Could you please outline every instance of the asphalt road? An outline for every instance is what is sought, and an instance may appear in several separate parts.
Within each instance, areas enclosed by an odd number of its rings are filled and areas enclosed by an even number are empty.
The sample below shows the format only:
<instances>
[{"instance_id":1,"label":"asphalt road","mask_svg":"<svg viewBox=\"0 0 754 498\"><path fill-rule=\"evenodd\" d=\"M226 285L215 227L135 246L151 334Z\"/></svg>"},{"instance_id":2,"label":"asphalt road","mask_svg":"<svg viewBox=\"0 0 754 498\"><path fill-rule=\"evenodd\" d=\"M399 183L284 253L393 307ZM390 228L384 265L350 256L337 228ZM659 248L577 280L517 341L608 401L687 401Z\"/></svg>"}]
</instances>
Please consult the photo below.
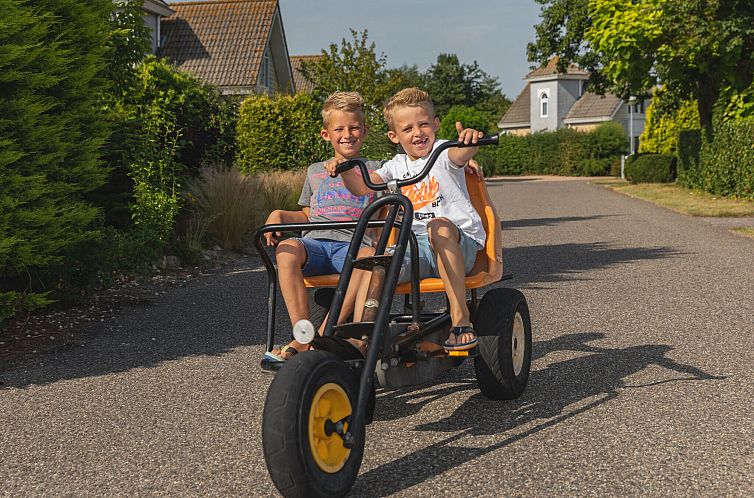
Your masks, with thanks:
<instances>
[{"instance_id":1,"label":"asphalt road","mask_svg":"<svg viewBox=\"0 0 754 498\"><path fill-rule=\"evenodd\" d=\"M422 388L379 392L375 422L368 427L366 455L353 495L564 496L753 496L754 487L754 240L731 234L725 227L675 214L584 181L490 180L490 191L504 221L505 269L516 277L504 285L520 288L529 300L534 330L534 363L525 396L513 402L490 402L479 394L470 364ZM266 275L255 258L238 261L221 274L196 279L145 306L126 309L117 319L91 330L86 344L49 354L24 367L0 372L0 443L2 467L0 495L220 495L275 496L261 451L261 410L270 378L257 368L263 349Z\"/></svg>"}]
</instances>

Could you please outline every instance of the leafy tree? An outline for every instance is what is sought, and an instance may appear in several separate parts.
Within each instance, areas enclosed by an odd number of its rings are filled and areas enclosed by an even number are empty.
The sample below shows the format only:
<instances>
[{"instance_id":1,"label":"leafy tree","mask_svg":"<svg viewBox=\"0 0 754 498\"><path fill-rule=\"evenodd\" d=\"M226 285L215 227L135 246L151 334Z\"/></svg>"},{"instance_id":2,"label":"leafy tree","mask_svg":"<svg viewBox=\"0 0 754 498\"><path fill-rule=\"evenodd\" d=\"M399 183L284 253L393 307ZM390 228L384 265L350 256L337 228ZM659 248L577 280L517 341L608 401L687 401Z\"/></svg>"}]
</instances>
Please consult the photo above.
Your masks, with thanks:
<instances>
[{"instance_id":1,"label":"leafy tree","mask_svg":"<svg viewBox=\"0 0 754 498\"><path fill-rule=\"evenodd\" d=\"M424 86L432 97L436 112L441 117L445 115L451 107L458 105L473 107L487 115L489 124L485 128L496 121L505 111L510 104L508 100L500 90L497 78L492 77L482 70L476 61L469 65L460 63L458 57L454 54L440 54L435 64L429 67L427 71L423 74Z\"/></svg>"},{"instance_id":2,"label":"leafy tree","mask_svg":"<svg viewBox=\"0 0 754 498\"><path fill-rule=\"evenodd\" d=\"M485 113L473 108L465 106L458 105L450 108L441 121L441 125L438 131L438 137L450 140L457 140L458 134L455 123L460 121L465 128L473 128L487 133L489 124L488 117Z\"/></svg>"},{"instance_id":3,"label":"leafy tree","mask_svg":"<svg viewBox=\"0 0 754 498\"><path fill-rule=\"evenodd\" d=\"M644 130L641 136L639 148L639 153L674 154L677 149L678 139L680 131L699 129L700 125L696 102L692 100L686 101L674 108L663 104L663 100L667 94L663 91L659 91L654 94L646 112L646 121Z\"/></svg>"},{"instance_id":4,"label":"leafy tree","mask_svg":"<svg viewBox=\"0 0 754 498\"><path fill-rule=\"evenodd\" d=\"M62 255L82 242L93 239L98 234L91 226L98 214L97 210L84 200L84 195L105 182L106 172L100 159L101 148L109 133L99 101L107 83L101 76L105 67L103 56L106 49L107 23L112 7L111 0L93 0L85 3L77 0L12 0L4 2L0 14L0 165L0 320L22 309L28 309L47 303L46 295L59 285L53 276L64 263Z\"/></svg>"},{"instance_id":5,"label":"leafy tree","mask_svg":"<svg viewBox=\"0 0 754 498\"><path fill-rule=\"evenodd\" d=\"M750 85L754 76L754 12L748 0L538 0L543 5L542 22L537 27L537 41L529 46L529 58L543 63L552 55L559 55L561 69L572 60L592 71L592 85L599 90L609 89L621 97L645 92L649 87L661 83L678 104L687 99L696 99L702 127L711 124L713 107L726 85L739 92Z\"/></svg>"},{"instance_id":6,"label":"leafy tree","mask_svg":"<svg viewBox=\"0 0 754 498\"><path fill-rule=\"evenodd\" d=\"M384 129L380 119L382 106L389 95L388 75L385 70L386 58L384 54L376 54L375 43L368 43L368 30L359 33L351 28L351 40L342 39L340 46L331 43L328 50L323 50L320 58L313 61L304 61L301 66L301 71L305 78L314 84L313 94L321 103L334 91L355 91L360 93L365 102L367 123L373 128Z\"/></svg>"}]
</instances>

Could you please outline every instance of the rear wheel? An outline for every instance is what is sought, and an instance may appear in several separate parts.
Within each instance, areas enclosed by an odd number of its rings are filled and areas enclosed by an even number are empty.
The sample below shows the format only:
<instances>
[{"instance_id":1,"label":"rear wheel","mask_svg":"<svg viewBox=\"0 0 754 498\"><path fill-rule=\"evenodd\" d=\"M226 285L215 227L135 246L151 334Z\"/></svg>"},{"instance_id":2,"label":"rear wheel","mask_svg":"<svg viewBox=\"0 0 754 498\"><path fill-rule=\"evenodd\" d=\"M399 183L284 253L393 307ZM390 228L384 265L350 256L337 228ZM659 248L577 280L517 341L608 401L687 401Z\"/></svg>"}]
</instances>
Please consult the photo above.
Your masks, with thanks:
<instances>
[{"instance_id":1,"label":"rear wheel","mask_svg":"<svg viewBox=\"0 0 754 498\"><path fill-rule=\"evenodd\" d=\"M356 376L340 359L328 352L315 350L298 354L286 362L270 385L263 413L263 447L266 463L274 484L283 495L289 497L328 496L343 496L352 488L361 463L364 449L364 432L355 436L359 442L353 449L346 448L339 433L343 433L347 430L352 412L355 408L358 392Z\"/></svg>"},{"instance_id":2,"label":"rear wheel","mask_svg":"<svg viewBox=\"0 0 754 498\"><path fill-rule=\"evenodd\" d=\"M314 325L315 331L318 331L325 319L329 311L331 303L336 289L330 288L317 288L315 289L310 289L308 293L308 320Z\"/></svg>"},{"instance_id":3,"label":"rear wheel","mask_svg":"<svg viewBox=\"0 0 754 498\"><path fill-rule=\"evenodd\" d=\"M475 359L475 371L480 390L487 398L500 400L518 398L524 391L527 384L530 370L532 351L532 336L530 316L527 303L522 293L514 289L498 288L486 292L481 301L476 315L475 328L479 344L479 353Z\"/></svg>"}]
</instances>

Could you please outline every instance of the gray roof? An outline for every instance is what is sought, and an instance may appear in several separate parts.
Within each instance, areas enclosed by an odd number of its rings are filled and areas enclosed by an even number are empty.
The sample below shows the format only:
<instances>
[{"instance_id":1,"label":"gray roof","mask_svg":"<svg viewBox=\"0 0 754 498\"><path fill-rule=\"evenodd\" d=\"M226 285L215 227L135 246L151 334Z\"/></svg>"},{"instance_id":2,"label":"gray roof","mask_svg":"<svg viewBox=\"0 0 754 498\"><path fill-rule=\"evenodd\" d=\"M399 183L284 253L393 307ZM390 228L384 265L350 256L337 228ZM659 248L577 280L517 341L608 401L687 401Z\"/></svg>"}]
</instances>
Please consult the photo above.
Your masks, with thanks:
<instances>
[{"instance_id":1,"label":"gray roof","mask_svg":"<svg viewBox=\"0 0 754 498\"><path fill-rule=\"evenodd\" d=\"M611 94L599 95L592 92L587 92L578 99L565 117L564 122L571 120L591 120L598 121L611 119L623 101L614 95Z\"/></svg>"},{"instance_id":2,"label":"gray roof","mask_svg":"<svg viewBox=\"0 0 754 498\"><path fill-rule=\"evenodd\" d=\"M565 73L559 73L557 67L560 57L556 56L551 58L546 65L535 69L526 75L526 79L534 79L532 78L542 79L547 76L553 76L556 78L568 75L586 79L590 76L589 72L580 68L574 64L569 64Z\"/></svg>"},{"instance_id":3,"label":"gray roof","mask_svg":"<svg viewBox=\"0 0 754 498\"><path fill-rule=\"evenodd\" d=\"M501 128L513 128L525 126L529 126L530 120L530 83L527 82L526 86L514 101L497 125Z\"/></svg>"}]
</instances>

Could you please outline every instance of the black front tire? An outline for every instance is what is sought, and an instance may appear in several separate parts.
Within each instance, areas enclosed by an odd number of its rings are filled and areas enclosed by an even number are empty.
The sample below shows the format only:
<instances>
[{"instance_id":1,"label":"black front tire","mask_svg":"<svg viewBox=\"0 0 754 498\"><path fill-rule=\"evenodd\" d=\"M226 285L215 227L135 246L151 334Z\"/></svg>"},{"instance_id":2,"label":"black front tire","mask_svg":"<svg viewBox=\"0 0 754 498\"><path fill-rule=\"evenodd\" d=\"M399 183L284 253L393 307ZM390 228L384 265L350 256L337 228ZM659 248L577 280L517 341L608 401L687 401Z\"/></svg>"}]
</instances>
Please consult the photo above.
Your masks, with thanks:
<instances>
[{"instance_id":1,"label":"black front tire","mask_svg":"<svg viewBox=\"0 0 754 498\"><path fill-rule=\"evenodd\" d=\"M347 410L355 410L358 393L358 381L353 372L336 356L325 351L312 350L294 356L282 367L269 387L263 413L263 448L266 464L273 482L282 495L288 497L343 496L351 489L358 473L363 456L365 435L364 431L356 435L358 444L336 462L324 461L322 456L317 454L309 429L318 409L317 396L325 390L338 390L341 404L350 405ZM337 434L332 434L329 444L342 442ZM330 453L344 452L340 446Z\"/></svg>"},{"instance_id":2,"label":"black front tire","mask_svg":"<svg viewBox=\"0 0 754 498\"><path fill-rule=\"evenodd\" d=\"M478 341L479 353L475 359L475 369L477 381L482 394L491 399L500 400L516 399L525 391L529 376L532 354L532 332L528 305L522 293L514 289L498 288L486 292L479 305L474 326Z\"/></svg>"}]
</instances>

